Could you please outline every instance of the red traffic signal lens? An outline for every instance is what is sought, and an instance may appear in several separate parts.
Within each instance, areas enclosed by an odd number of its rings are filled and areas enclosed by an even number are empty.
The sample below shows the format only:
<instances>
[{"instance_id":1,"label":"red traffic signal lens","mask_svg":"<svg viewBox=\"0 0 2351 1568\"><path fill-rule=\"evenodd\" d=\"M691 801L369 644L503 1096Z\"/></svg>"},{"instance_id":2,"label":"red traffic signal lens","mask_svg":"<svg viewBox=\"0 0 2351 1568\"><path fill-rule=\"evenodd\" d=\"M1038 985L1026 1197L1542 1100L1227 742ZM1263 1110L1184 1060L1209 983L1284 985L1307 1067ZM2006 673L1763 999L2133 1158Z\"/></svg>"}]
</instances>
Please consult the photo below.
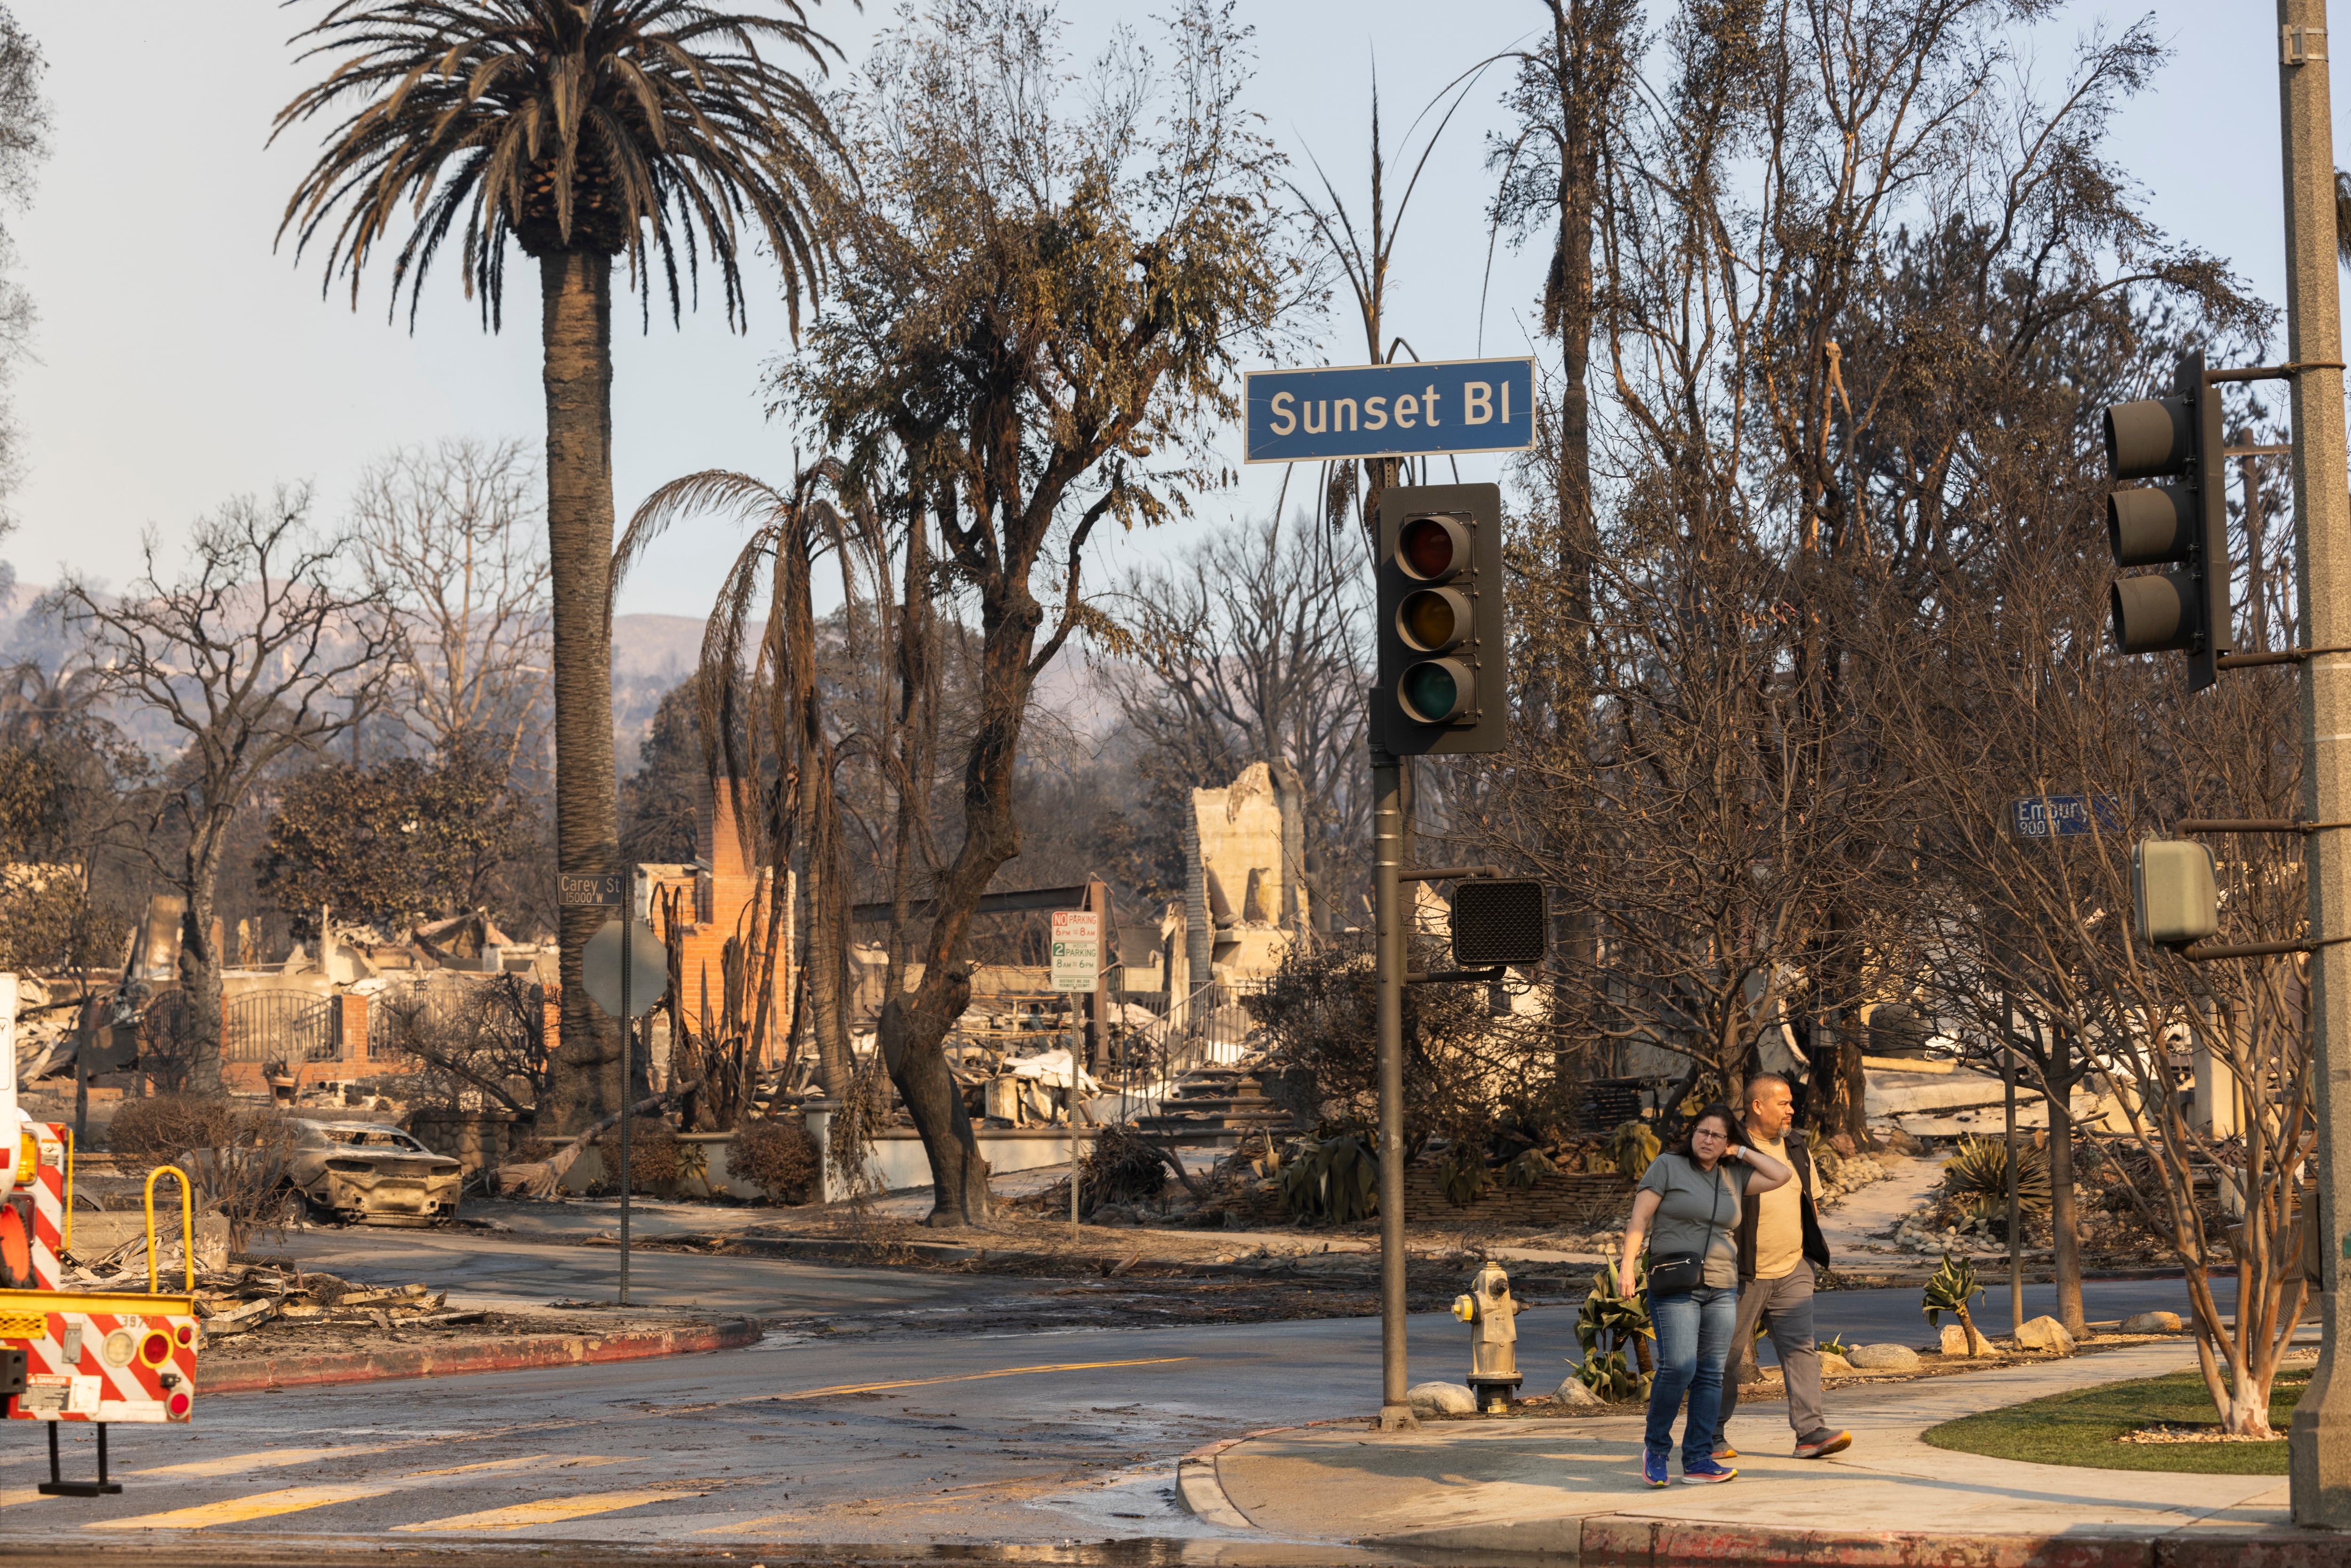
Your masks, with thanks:
<instances>
[{"instance_id":1,"label":"red traffic signal lens","mask_svg":"<svg viewBox=\"0 0 2351 1568\"><path fill-rule=\"evenodd\" d=\"M2196 453L2195 410L2188 399L2178 397L2111 405L2105 409L2102 422L2105 444L2112 476L2117 479L2158 477L2179 473Z\"/></svg>"},{"instance_id":2,"label":"red traffic signal lens","mask_svg":"<svg viewBox=\"0 0 2351 1568\"><path fill-rule=\"evenodd\" d=\"M1399 704L1407 717L1423 724L1447 724L1461 716L1467 706L1473 685L1468 671L1455 660L1440 659L1417 663L1405 671L1396 688Z\"/></svg>"},{"instance_id":3,"label":"red traffic signal lens","mask_svg":"<svg viewBox=\"0 0 2351 1568\"><path fill-rule=\"evenodd\" d=\"M1452 648L1467 636L1471 618L1467 601L1459 592L1448 588L1418 589L1406 596L1399 606L1395 619L1397 632L1409 647L1420 652L1437 653Z\"/></svg>"},{"instance_id":4,"label":"red traffic signal lens","mask_svg":"<svg viewBox=\"0 0 2351 1568\"><path fill-rule=\"evenodd\" d=\"M1467 563L1468 539L1459 526L1450 519L1438 517L1420 517L1407 521L1398 533L1396 561L1407 575L1424 580L1445 580L1458 571Z\"/></svg>"}]
</instances>

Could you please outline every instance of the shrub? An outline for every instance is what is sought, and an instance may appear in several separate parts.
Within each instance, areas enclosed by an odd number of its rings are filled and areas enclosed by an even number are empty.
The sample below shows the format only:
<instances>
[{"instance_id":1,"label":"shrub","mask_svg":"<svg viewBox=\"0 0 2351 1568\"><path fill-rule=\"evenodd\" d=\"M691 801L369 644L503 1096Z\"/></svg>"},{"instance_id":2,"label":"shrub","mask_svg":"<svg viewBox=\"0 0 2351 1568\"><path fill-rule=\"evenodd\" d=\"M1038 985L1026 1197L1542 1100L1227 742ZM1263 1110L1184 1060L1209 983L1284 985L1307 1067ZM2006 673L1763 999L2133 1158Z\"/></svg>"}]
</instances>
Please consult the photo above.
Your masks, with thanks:
<instances>
[{"instance_id":1,"label":"shrub","mask_svg":"<svg viewBox=\"0 0 2351 1568\"><path fill-rule=\"evenodd\" d=\"M108 1144L113 1152L141 1165L178 1165L191 1177L197 1207L223 1213L228 1219L232 1249L245 1250L252 1230L277 1220L287 1202L287 1166L295 1147L294 1129L272 1111L245 1108L224 1097L190 1094L168 1094L124 1103L110 1127ZM167 1184L158 1185L158 1219L177 1200Z\"/></svg>"},{"instance_id":2,"label":"shrub","mask_svg":"<svg viewBox=\"0 0 2351 1568\"><path fill-rule=\"evenodd\" d=\"M108 1146L113 1153L150 1166L172 1163L190 1151L231 1145L246 1113L225 1097L175 1093L122 1102L108 1132Z\"/></svg>"},{"instance_id":3,"label":"shrub","mask_svg":"<svg viewBox=\"0 0 2351 1568\"><path fill-rule=\"evenodd\" d=\"M1085 1159L1081 1199L1088 1211L1104 1203L1131 1203L1156 1199L1169 1178L1159 1150L1128 1127L1106 1126L1093 1139Z\"/></svg>"},{"instance_id":4,"label":"shrub","mask_svg":"<svg viewBox=\"0 0 2351 1568\"><path fill-rule=\"evenodd\" d=\"M632 1117L628 1126L630 1175L632 1191L674 1187L686 1172L679 1142L666 1120L657 1116ZM621 1131L618 1126L605 1133L599 1142L607 1154L608 1166L618 1165Z\"/></svg>"},{"instance_id":5,"label":"shrub","mask_svg":"<svg viewBox=\"0 0 2351 1568\"><path fill-rule=\"evenodd\" d=\"M737 1125L726 1147L726 1173L758 1186L769 1201L791 1204L807 1202L819 1174L820 1156L813 1138L799 1117L768 1118L746 1121Z\"/></svg>"}]
</instances>

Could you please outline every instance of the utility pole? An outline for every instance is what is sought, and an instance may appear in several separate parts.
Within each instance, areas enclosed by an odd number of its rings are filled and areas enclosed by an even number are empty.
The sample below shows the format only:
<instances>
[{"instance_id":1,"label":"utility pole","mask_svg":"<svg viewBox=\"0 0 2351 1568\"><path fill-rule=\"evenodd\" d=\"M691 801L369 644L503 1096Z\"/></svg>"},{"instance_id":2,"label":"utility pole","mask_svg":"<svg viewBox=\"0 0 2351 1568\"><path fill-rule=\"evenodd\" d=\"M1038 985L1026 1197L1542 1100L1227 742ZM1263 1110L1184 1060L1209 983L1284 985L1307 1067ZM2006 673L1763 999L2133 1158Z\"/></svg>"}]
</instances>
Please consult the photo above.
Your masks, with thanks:
<instances>
[{"instance_id":1,"label":"utility pole","mask_svg":"<svg viewBox=\"0 0 2351 1568\"><path fill-rule=\"evenodd\" d=\"M2278 0L2290 362L2292 366L2293 476L2301 643L2316 651L2351 646L2351 476L2347 475L2325 0ZM2318 1365L2292 1420L2289 1445L2293 1518L2302 1526L2351 1530L2351 1322L2342 1311L2343 1259L2338 1241L2351 1215L2351 944L2337 942L2310 954L2313 1071L2316 1082L2317 1199L2322 1228L2321 1346ZM2304 665L2300 689L2304 821L2332 822L2351 812L2351 654L2314 652ZM2304 838L2309 895L2308 936L2314 945L2351 933L2351 858L2329 833Z\"/></svg>"},{"instance_id":2,"label":"utility pole","mask_svg":"<svg viewBox=\"0 0 2351 1568\"><path fill-rule=\"evenodd\" d=\"M1407 953L1401 877L1405 828L1401 759L1383 749L1373 750L1374 829L1374 857L1376 1062L1378 1080L1378 1174L1380 1207L1383 1395L1379 1421L1381 1430L1408 1429L1418 1426L1406 1400L1406 1264L1405 1222L1401 1002Z\"/></svg>"}]
</instances>

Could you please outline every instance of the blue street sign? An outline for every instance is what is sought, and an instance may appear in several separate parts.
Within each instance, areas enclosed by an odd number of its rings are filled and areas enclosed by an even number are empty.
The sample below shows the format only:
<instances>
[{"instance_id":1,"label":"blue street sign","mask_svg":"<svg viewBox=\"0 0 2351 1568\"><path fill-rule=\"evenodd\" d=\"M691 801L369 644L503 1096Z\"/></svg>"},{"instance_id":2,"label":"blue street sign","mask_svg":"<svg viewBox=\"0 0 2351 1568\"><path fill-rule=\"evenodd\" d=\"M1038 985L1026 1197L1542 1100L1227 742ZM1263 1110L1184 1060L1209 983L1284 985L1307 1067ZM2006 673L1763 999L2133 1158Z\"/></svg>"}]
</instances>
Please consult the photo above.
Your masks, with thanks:
<instances>
[{"instance_id":1,"label":"blue street sign","mask_svg":"<svg viewBox=\"0 0 2351 1568\"><path fill-rule=\"evenodd\" d=\"M1533 445L1534 385L1531 358L1248 372L1245 378L1246 462L1263 463L1528 450Z\"/></svg>"},{"instance_id":2,"label":"blue street sign","mask_svg":"<svg viewBox=\"0 0 2351 1568\"><path fill-rule=\"evenodd\" d=\"M2012 826L2016 836L2026 840L2089 835L2095 831L2111 834L2121 831L2121 816L2116 799L2106 796L2053 795L2021 799L2012 803Z\"/></svg>"}]
</instances>

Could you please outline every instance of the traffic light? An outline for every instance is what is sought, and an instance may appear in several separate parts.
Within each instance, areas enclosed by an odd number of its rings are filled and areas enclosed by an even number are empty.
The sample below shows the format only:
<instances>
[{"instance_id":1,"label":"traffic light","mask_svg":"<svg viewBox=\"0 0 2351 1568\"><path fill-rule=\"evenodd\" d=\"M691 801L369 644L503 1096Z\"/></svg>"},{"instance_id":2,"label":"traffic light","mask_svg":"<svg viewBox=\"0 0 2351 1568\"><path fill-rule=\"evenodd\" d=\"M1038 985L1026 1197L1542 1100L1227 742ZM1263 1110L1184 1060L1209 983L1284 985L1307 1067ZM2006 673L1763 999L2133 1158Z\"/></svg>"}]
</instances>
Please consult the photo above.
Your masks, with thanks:
<instances>
[{"instance_id":1,"label":"traffic light","mask_svg":"<svg viewBox=\"0 0 2351 1568\"><path fill-rule=\"evenodd\" d=\"M1507 683L1499 486L1480 484L1390 488L1380 502L1376 588L1377 669L1369 714L1372 744L1393 756L1495 752L1504 748L1507 737Z\"/></svg>"},{"instance_id":2,"label":"traffic light","mask_svg":"<svg viewBox=\"0 0 2351 1568\"><path fill-rule=\"evenodd\" d=\"M2164 479L2171 483L2111 491L2106 509L2109 538L2116 566L2177 565L2177 570L2116 578L2109 591L2115 643L2126 654L2176 650L2189 653L2190 689L2202 689L2217 678L2216 656L2227 651L2231 638L2230 575L2222 463L2220 388L2207 379L2201 350L2183 354L2175 371L2174 397L2107 406L2103 434L2114 479Z\"/></svg>"}]
</instances>

